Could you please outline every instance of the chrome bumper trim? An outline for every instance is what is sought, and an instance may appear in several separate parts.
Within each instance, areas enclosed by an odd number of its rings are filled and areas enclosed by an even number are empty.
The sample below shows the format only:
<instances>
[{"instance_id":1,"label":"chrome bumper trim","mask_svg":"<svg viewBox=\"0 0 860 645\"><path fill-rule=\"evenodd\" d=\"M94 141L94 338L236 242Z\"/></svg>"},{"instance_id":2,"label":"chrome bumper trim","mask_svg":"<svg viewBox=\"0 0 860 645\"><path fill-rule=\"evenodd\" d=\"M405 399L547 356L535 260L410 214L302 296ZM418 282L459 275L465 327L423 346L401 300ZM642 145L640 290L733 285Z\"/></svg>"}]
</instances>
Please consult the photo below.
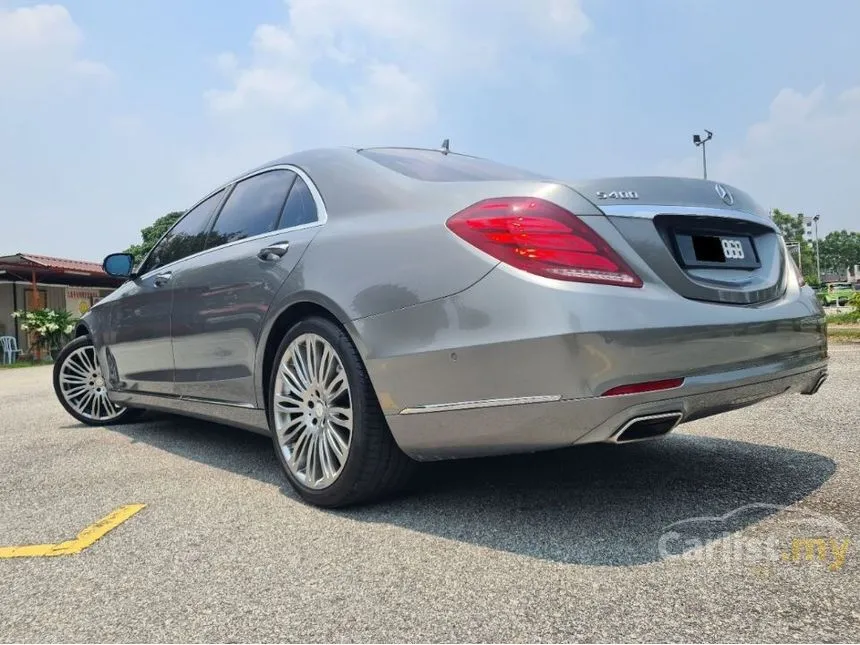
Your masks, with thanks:
<instances>
[{"instance_id":1,"label":"chrome bumper trim","mask_svg":"<svg viewBox=\"0 0 860 645\"><path fill-rule=\"evenodd\" d=\"M539 395L537 396L513 397L507 398L489 399L448 403L432 404L403 409L399 414L403 415L462 410L518 405L537 403L555 402L561 400L561 395Z\"/></svg>"}]
</instances>

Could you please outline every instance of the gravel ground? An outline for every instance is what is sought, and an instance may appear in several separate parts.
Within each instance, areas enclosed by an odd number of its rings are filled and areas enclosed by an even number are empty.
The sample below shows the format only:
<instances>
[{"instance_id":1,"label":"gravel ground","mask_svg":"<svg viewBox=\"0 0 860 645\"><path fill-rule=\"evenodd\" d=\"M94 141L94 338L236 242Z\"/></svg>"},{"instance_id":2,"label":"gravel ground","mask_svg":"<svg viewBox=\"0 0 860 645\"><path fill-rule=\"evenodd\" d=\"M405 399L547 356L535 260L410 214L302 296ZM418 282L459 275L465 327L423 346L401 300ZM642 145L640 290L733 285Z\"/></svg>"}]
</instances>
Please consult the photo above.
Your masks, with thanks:
<instances>
[{"instance_id":1,"label":"gravel ground","mask_svg":"<svg viewBox=\"0 0 860 645\"><path fill-rule=\"evenodd\" d=\"M268 440L238 430L166 416L112 429L86 428L65 414L50 390L50 368L0 370L0 545L60 542L121 505L142 502L148 506L81 554L54 558L0 559L0 641L265 641L730 641L857 641L860 637L860 436L860 346L832 346L831 377L816 397L785 396L742 410L685 425L664 440L624 446L597 445L545 454L427 465L410 495L371 507L329 513L303 505L284 483ZM791 553L792 537L826 537L823 562ZM770 543L776 560L752 547Z\"/></svg>"}]
</instances>

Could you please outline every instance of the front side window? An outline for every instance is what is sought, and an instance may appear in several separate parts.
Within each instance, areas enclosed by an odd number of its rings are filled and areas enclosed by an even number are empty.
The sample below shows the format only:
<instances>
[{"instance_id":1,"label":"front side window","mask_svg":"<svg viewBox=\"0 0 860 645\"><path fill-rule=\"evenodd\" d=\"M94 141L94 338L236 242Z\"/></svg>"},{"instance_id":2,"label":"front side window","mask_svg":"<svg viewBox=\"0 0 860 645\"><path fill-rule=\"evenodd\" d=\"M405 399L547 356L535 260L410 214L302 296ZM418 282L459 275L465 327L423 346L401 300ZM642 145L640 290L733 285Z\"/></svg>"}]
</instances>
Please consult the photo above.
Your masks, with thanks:
<instances>
[{"instance_id":1,"label":"front side window","mask_svg":"<svg viewBox=\"0 0 860 645\"><path fill-rule=\"evenodd\" d=\"M315 202L308 186L300 177L297 177L290 191L277 228L281 229L285 228L289 228L311 223L317 221L318 216Z\"/></svg>"},{"instance_id":2,"label":"front side window","mask_svg":"<svg viewBox=\"0 0 860 645\"><path fill-rule=\"evenodd\" d=\"M141 270L141 275L160 267L203 250L211 217L221 200L225 191L221 190L211 196L189 211L174 226L152 251Z\"/></svg>"},{"instance_id":3,"label":"front side window","mask_svg":"<svg viewBox=\"0 0 860 645\"><path fill-rule=\"evenodd\" d=\"M237 183L217 218L206 243L206 248L211 248L271 231L275 228L289 191L296 176L291 170L279 169L255 175Z\"/></svg>"}]
</instances>

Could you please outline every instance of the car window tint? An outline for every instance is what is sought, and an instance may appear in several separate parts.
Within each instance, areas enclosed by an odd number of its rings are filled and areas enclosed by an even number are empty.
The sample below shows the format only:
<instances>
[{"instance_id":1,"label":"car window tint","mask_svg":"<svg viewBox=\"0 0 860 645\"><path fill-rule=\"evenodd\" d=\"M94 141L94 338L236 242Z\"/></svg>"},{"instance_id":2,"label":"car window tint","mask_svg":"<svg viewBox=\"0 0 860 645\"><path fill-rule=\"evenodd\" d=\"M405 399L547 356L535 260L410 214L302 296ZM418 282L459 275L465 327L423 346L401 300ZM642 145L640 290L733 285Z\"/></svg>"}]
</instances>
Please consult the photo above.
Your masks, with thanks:
<instances>
[{"instance_id":1,"label":"car window tint","mask_svg":"<svg viewBox=\"0 0 860 645\"><path fill-rule=\"evenodd\" d=\"M151 253L140 273L145 273L203 250L211 217L221 200L225 191L221 190L208 198L186 213L172 228Z\"/></svg>"},{"instance_id":2,"label":"car window tint","mask_svg":"<svg viewBox=\"0 0 860 645\"><path fill-rule=\"evenodd\" d=\"M255 175L236 184L216 220L206 244L207 248L261 234L273 230L279 217L295 174L288 170L274 170Z\"/></svg>"},{"instance_id":3,"label":"car window tint","mask_svg":"<svg viewBox=\"0 0 860 645\"><path fill-rule=\"evenodd\" d=\"M507 166L483 159L451 153L447 154L433 150L386 148L360 149L359 154L403 175L416 179L427 181L477 181L500 180L523 180L546 179L546 177L520 169Z\"/></svg>"},{"instance_id":4,"label":"car window tint","mask_svg":"<svg viewBox=\"0 0 860 645\"><path fill-rule=\"evenodd\" d=\"M311 223L317 221L318 216L315 202L309 188L303 179L298 177L295 181L290 191L282 213L278 228L288 228Z\"/></svg>"}]
</instances>

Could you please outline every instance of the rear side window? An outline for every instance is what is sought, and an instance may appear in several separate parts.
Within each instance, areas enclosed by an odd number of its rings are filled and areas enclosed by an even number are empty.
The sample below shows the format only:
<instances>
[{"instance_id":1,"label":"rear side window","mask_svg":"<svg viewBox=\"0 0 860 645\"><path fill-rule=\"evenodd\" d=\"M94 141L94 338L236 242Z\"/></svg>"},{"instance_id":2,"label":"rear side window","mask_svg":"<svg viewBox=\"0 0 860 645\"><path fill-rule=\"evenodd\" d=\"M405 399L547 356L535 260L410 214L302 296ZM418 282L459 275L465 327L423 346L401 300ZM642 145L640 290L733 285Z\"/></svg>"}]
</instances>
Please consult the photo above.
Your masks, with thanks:
<instances>
[{"instance_id":1,"label":"rear side window","mask_svg":"<svg viewBox=\"0 0 860 645\"><path fill-rule=\"evenodd\" d=\"M462 181L523 180L547 179L546 177L520 169L499 164L488 160L451 153L447 154L434 150L387 148L360 149L359 154L403 175L419 180L443 182Z\"/></svg>"},{"instance_id":2,"label":"rear side window","mask_svg":"<svg viewBox=\"0 0 860 645\"><path fill-rule=\"evenodd\" d=\"M211 217L221 200L225 191L221 190L205 200L185 214L152 251L140 273L145 273L203 250L209 224Z\"/></svg>"},{"instance_id":3,"label":"rear side window","mask_svg":"<svg viewBox=\"0 0 860 645\"><path fill-rule=\"evenodd\" d=\"M205 247L211 248L219 245L265 233L274 229L279 217L291 186L296 176L290 170L280 169L261 173L239 182L232 191L216 220Z\"/></svg>"},{"instance_id":4,"label":"rear side window","mask_svg":"<svg viewBox=\"0 0 860 645\"><path fill-rule=\"evenodd\" d=\"M311 223L317 221L318 217L316 206L311 193L306 183L299 177L297 177L290 191L279 223L277 228L288 228Z\"/></svg>"}]
</instances>

